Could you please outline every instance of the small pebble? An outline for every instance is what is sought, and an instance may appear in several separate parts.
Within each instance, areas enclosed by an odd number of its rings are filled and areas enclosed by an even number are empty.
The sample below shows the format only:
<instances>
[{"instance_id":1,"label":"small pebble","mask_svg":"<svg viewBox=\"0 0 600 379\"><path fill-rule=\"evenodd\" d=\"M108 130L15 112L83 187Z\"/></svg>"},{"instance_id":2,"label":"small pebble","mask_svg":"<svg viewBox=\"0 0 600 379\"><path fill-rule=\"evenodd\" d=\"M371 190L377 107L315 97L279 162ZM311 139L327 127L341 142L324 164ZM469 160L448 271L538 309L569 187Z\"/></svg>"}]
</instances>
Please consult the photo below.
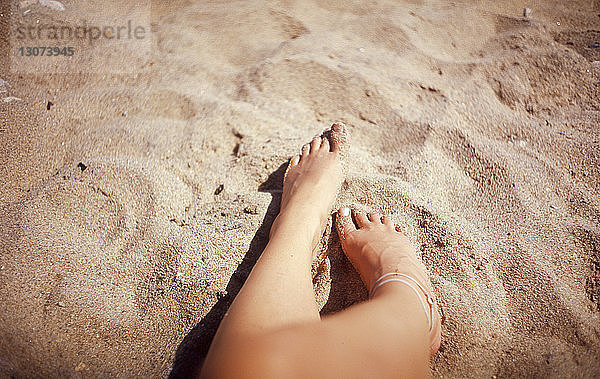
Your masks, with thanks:
<instances>
[{"instance_id":1,"label":"small pebble","mask_svg":"<svg viewBox=\"0 0 600 379\"><path fill-rule=\"evenodd\" d=\"M523 12L523 16L526 18L528 18L530 15L532 11L530 8L524 8Z\"/></svg>"},{"instance_id":2,"label":"small pebble","mask_svg":"<svg viewBox=\"0 0 600 379\"><path fill-rule=\"evenodd\" d=\"M234 136L240 139L243 139L245 137L244 134L243 134L236 129L232 129L231 131Z\"/></svg>"},{"instance_id":3,"label":"small pebble","mask_svg":"<svg viewBox=\"0 0 600 379\"><path fill-rule=\"evenodd\" d=\"M61 301L60 301L56 304L60 307L63 308L67 305L63 302Z\"/></svg>"},{"instance_id":4,"label":"small pebble","mask_svg":"<svg viewBox=\"0 0 600 379\"><path fill-rule=\"evenodd\" d=\"M244 144L240 143L237 143L234 148L233 150L233 154L238 158L243 157L241 156L245 155L245 151Z\"/></svg>"},{"instance_id":5,"label":"small pebble","mask_svg":"<svg viewBox=\"0 0 600 379\"><path fill-rule=\"evenodd\" d=\"M600 47L600 43L594 43L594 44L587 46L590 48L598 48Z\"/></svg>"},{"instance_id":6,"label":"small pebble","mask_svg":"<svg viewBox=\"0 0 600 379\"><path fill-rule=\"evenodd\" d=\"M16 97L10 96L5 98L4 97L3 102L8 103L14 101L21 101L22 99Z\"/></svg>"},{"instance_id":7,"label":"small pebble","mask_svg":"<svg viewBox=\"0 0 600 379\"><path fill-rule=\"evenodd\" d=\"M220 184L217 188L214 193L214 195L219 195L224 189L224 184Z\"/></svg>"},{"instance_id":8,"label":"small pebble","mask_svg":"<svg viewBox=\"0 0 600 379\"><path fill-rule=\"evenodd\" d=\"M258 207L255 205L249 205L245 207L243 211L248 214L257 214L258 212Z\"/></svg>"},{"instance_id":9,"label":"small pebble","mask_svg":"<svg viewBox=\"0 0 600 379\"><path fill-rule=\"evenodd\" d=\"M38 0L39 4L41 5L57 11L64 11L65 7L61 2L52 0Z\"/></svg>"}]
</instances>

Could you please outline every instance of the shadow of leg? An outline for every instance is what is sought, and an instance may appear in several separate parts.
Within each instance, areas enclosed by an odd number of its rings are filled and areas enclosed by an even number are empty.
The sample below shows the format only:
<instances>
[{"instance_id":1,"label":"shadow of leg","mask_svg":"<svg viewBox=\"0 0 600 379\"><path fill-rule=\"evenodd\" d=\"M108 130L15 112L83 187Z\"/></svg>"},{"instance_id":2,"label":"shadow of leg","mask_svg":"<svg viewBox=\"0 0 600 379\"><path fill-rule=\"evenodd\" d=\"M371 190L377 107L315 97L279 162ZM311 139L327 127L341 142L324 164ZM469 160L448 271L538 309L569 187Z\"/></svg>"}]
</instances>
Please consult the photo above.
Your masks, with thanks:
<instances>
[{"instance_id":1,"label":"shadow of leg","mask_svg":"<svg viewBox=\"0 0 600 379\"><path fill-rule=\"evenodd\" d=\"M283 178L288 163L284 163L258 187L259 192L267 192L271 194L272 198L262 222L251 242L248 250L243 260L233 274L226 288L227 295L221 298L217 302L201 321L187 334L178 346L169 378L185 378L194 377L198 375L211 343L221 321L231 304L239 292L267 243L271 226L279 211Z\"/></svg>"}]
</instances>

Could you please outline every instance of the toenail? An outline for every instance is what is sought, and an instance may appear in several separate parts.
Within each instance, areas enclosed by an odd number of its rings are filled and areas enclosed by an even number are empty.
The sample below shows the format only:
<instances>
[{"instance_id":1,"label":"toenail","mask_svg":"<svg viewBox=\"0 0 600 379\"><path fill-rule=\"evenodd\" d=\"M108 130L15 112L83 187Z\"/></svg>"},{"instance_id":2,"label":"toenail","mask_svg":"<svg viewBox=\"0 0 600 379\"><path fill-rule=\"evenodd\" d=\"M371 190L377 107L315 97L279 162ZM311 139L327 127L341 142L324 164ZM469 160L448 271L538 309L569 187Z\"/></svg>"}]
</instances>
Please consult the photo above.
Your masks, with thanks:
<instances>
[{"instance_id":1,"label":"toenail","mask_svg":"<svg viewBox=\"0 0 600 379\"><path fill-rule=\"evenodd\" d=\"M332 125L332 129L337 132L343 132L345 128L345 126L344 124L340 122L337 122Z\"/></svg>"},{"instance_id":2,"label":"toenail","mask_svg":"<svg viewBox=\"0 0 600 379\"><path fill-rule=\"evenodd\" d=\"M341 209L341 215L345 217L349 216L350 214L350 209L346 207L345 207Z\"/></svg>"}]
</instances>

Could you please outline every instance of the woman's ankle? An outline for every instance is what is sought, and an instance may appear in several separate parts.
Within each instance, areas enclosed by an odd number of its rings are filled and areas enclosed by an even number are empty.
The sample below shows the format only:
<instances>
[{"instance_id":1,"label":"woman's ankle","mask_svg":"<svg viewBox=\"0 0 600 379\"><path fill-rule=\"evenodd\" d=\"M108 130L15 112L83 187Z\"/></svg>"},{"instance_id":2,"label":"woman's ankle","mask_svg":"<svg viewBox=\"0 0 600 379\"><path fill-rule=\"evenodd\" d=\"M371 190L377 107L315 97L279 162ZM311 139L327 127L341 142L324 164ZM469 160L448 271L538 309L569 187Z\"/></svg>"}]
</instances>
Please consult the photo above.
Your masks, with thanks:
<instances>
[{"instance_id":1,"label":"woman's ankle","mask_svg":"<svg viewBox=\"0 0 600 379\"><path fill-rule=\"evenodd\" d=\"M400 321L404 324L407 324L416 331L421 331L423 335L427 335L430 329L430 314L424 310L422 300L412 288L402 283L389 283L377 289L370 301L381 304L383 311L387 313L396 320Z\"/></svg>"}]
</instances>

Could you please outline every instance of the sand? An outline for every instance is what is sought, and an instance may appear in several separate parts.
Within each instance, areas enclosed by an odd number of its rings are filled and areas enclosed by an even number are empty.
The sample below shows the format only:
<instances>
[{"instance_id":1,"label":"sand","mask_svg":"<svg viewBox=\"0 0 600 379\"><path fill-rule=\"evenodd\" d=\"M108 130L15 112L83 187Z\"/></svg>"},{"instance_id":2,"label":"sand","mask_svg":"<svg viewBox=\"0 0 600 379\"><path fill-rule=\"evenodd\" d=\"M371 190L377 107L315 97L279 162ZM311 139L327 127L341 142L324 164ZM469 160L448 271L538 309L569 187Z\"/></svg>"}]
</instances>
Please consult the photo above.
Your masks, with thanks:
<instances>
[{"instance_id":1,"label":"sand","mask_svg":"<svg viewBox=\"0 0 600 379\"><path fill-rule=\"evenodd\" d=\"M413 240L429 272L443 312L443 344L432 363L433 377L600 377L600 69L600 48L589 47L600 39L600 3L592 1L372 1L198 2L181 0L152 4L152 52L143 59L137 50L107 57L100 54L90 57L90 68L106 63L130 67L133 73L36 74L14 72L7 63L0 66L0 142L0 375L4 377L187 376L197 371L219 322L266 243L269 228L278 210L282 177L287 159L334 121L345 121L352 135L347 177L337 203L389 213ZM366 289L341 251L336 235L327 230L320 248L329 258L314 267L315 293L324 315L366 299ZM0 19L3 59L7 58L8 9L3 4ZM55 10L36 8L36 17L50 17ZM82 17L65 0L66 13ZM524 19L525 6L533 11Z\"/></svg>"}]
</instances>

